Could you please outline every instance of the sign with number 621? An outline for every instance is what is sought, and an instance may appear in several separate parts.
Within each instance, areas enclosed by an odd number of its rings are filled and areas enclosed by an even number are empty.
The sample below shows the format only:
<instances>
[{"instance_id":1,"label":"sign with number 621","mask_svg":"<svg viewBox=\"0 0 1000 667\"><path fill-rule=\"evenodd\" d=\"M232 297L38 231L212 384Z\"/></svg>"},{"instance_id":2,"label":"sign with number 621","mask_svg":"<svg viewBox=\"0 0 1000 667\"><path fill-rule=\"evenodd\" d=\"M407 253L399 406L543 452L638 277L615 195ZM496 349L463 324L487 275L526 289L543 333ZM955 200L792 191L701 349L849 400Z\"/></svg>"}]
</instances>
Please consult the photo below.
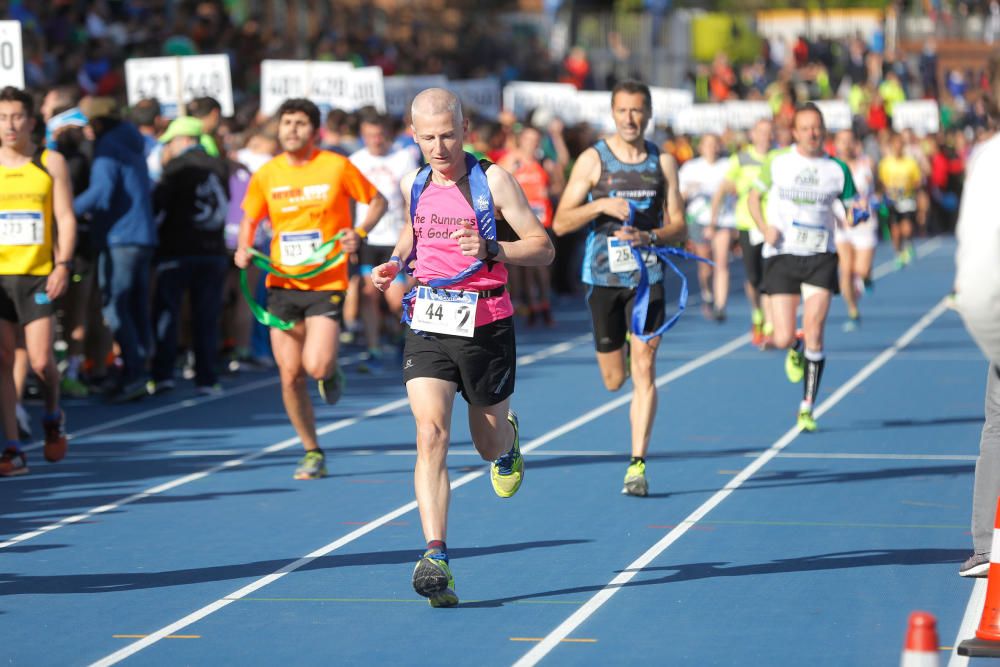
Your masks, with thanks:
<instances>
[{"instance_id":1,"label":"sign with number 621","mask_svg":"<svg viewBox=\"0 0 1000 667\"><path fill-rule=\"evenodd\" d=\"M200 55L194 56L131 59L126 61L126 83L129 106L134 105L142 99L154 98L159 101L165 118L179 116L179 104L188 102L198 97L212 97L220 103L224 117L234 114L233 96L229 60L226 55Z\"/></svg>"}]
</instances>

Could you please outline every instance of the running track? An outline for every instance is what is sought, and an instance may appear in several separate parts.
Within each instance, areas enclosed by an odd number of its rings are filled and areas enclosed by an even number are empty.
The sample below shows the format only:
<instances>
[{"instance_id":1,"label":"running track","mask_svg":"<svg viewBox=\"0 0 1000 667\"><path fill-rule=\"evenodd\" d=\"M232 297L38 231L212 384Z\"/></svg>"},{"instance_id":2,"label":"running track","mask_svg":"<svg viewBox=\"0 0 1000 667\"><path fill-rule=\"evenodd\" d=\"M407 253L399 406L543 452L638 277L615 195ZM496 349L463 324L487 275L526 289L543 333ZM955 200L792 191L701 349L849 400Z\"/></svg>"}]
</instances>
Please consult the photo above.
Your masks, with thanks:
<instances>
[{"instance_id":1,"label":"running track","mask_svg":"<svg viewBox=\"0 0 1000 667\"><path fill-rule=\"evenodd\" d=\"M496 498L469 440L463 409L457 410L449 464L453 483L449 543L461 607L434 611L412 592L408 577L423 544L412 495L413 426L397 371L373 378L352 373L341 404L316 407L332 476L319 482L294 482L290 475L301 450L283 413L273 371L231 378L223 397L199 399L187 388L130 406L67 402L72 440L69 458L51 466L33 449L31 475L0 481L0 621L6 629L3 654L12 665L318 665L322 664L561 665L641 663L679 665L884 665L897 663L909 611L923 608L937 615L944 662L965 615L978 623L978 609L965 614L974 585L955 573L972 546L968 531L973 470L982 420L986 364L944 301L953 277L953 241L925 241L912 267L893 272L885 246L879 249L876 291L862 300L862 331L843 335L844 306L836 300L828 329L828 364L821 389L818 433L802 435L791 429L801 389L785 381L780 354L758 352L747 345L748 309L738 290L724 326L704 321L694 306L665 339L658 358L660 404L649 462L650 498L619 496L628 442L628 393L608 394L600 385L581 301L562 301L554 330L519 328L518 409L527 464L525 487L509 502Z\"/></svg>"}]
</instances>

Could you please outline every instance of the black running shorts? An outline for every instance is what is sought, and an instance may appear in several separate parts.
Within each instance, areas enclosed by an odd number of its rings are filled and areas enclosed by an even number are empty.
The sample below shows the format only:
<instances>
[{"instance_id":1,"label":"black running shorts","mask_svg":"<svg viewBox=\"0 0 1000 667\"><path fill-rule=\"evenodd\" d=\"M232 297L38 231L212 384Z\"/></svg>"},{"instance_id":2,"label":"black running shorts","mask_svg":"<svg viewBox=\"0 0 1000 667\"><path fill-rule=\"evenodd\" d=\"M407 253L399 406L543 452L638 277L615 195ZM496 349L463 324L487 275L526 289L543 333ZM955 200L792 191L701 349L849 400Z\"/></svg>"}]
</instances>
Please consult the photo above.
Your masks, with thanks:
<instances>
[{"instance_id":1,"label":"black running shorts","mask_svg":"<svg viewBox=\"0 0 1000 667\"><path fill-rule=\"evenodd\" d=\"M591 313L596 352L610 352L623 348L630 326L636 291L634 288L591 286L588 293L587 302ZM655 283L650 286L649 303L644 333L650 333L662 325L665 320L665 305L663 284Z\"/></svg>"},{"instance_id":2,"label":"black running shorts","mask_svg":"<svg viewBox=\"0 0 1000 667\"><path fill-rule=\"evenodd\" d=\"M54 308L46 293L47 276L21 275L1 275L0 280L0 319L25 325L35 320L53 315Z\"/></svg>"},{"instance_id":3,"label":"black running shorts","mask_svg":"<svg viewBox=\"0 0 1000 667\"><path fill-rule=\"evenodd\" d=\"M308 317L327 317L340 322L342 315L342 309L344 298L344 291L314 291L279 288L269 288L267 292L267 310L273 315L283 320L290 321L301 321Z\"/></svg>"},{"instance_id":4,"label":"black running shorts","mask_svg":"<svg viewBox=\"0 0 1000 667\"><path fill-rule=\"evenodd\" d=\"M783 294L800 294L802 283L825 289L836 295L839 291L838 274L838 253L821 253L816 255L800 256L785 254L764 259L764 273L762 289L766 294L774 295Z\"/></svg>"},{"instance_id":5,"label":"black running shorts","mask_svg":"<svg viewBox=\"0 0 1000 667\"><path fill-rule=\"evenodd\" d=\"M750 232L742 229L739 233L739 242L742 252L743 263L745 270L746 279L753 288L760 290L763 277L763 259L762 257L763 243L752 245L750 242Z\"/></svg>"},{"instance_id":6,"label":"black running shorts","mask_svg":"<svg viewBox=\"0 0 1000 667\"><path fill-rule=\"evenodd\" d=\"M511 396L514 390L516 370L516 347L513 318L509 317L476 327L473 338L433 333L416 333L408 329L404 346L403 378L404 384L416 378L434 378L456 383L466 402L476 406L492 406Z\"/></svg>"}]
</instances>

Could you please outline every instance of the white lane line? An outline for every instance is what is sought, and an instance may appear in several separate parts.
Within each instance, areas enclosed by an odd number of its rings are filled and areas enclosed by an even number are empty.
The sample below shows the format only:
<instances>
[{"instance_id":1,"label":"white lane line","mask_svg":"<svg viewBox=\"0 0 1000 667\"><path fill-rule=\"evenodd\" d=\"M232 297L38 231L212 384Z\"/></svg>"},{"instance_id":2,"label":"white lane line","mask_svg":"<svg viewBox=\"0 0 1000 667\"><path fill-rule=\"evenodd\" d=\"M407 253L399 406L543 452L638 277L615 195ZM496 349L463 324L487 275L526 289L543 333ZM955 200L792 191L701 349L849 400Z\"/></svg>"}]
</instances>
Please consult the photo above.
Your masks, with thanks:
<instances>
[{"instance_id":1,"label":"white lane line","mask_svg":"<svg viewBox=\"0 0 1000 667\"><path fill-rule=\"evenodd\" d=\"M957 652L959 644L964 640L975 638L975 631L979 624L985 602L987 583L987 578L976 578L972 592L955 639L952 644L953 648L947 667L966 667L969 662L969 656L960 656Z\"/></svg>"},{"instance_id":2,"label":"white lane line","mask_svg":"<svg viewBox=\"0 0 1000 667\"><path fill-rule=\"evenodd\" d=\"M862 460L943 461L976 461L979 457L975 455L941 455L860 453L779 453L774 458L803 459L829 459ZM762 452L753 452L744 455L749 458L759 456Z\"/></svg>"},{"instance_id":3,"label":"white lane line","mask_svg":"<svg viewBox=\"0 0 1000 667\"><path fill-rule=\"evenodd\" d=\"M552 631L539 643L514 663L514 667L527 667L535 665L574 631L656 558L719 505L731 494L793 441L801 432L797 427L789 430L771 446L660 540L625 568L578 610ZM816 409L815 414L819 418L842 400L845 396L890 360L946 310L946 301L943 299L899 338L841 386Z\"/></svg>"},{"instance_id":4,"label":"white lane line","mask_svg":"<svg viewBox=\"0 0 1000 667\"><path fill-rule=\"evenodd\" d=\"M204 470L174 479L133 494L111 503L96 507L0 542L0 549L19 544L54 530L86 520L96 515L112 511L124 506L202 479L217 472L238 467L267 455L292 447L300 443L298 436L280 441L244 457L227 461ZM343 419L317 429L318 437L352 426L367 419L391 412L408 405L408 399L402 398L384 404L366 411L357 417ZM518 364L527 365L571 349L575 346L590 338L590 334L551 346L531 355L519 358Z\"/></svg>"},{"instance_id":5,"label":"white lane line","mask_svg":"<svg viewBox=\"0 0 1000 667\"><path fill-rule=\"evenodd\" d=\"M106 667L116 664L159 641L235 602L324 556L350 543L417 508L416 501L411 501L299 559L200 609L93 663L90 667ZM631 392L584 414L552 430L522 446L522 452L528 453L550 441L628 403L632 397ZM728 354L749 342L750 334L744 334L658 378L655 385L662 386L694 371ZM450 484L451 489L457 489L485 475L486 468L461 476Z\"/></svg>"}]
</instances>

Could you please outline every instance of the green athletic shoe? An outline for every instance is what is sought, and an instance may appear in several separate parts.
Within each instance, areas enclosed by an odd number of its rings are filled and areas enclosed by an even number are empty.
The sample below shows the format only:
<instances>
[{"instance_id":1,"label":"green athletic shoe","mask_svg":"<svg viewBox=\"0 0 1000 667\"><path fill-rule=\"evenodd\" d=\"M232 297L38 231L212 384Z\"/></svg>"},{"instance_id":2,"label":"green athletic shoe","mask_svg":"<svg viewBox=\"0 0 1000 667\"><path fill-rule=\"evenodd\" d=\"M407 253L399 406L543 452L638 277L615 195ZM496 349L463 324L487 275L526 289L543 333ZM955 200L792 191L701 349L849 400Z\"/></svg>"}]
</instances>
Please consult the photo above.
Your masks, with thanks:
<instances>
[{"instance_id":1,"label":"green athletic shoe","mask_svg":"<svg viewBox=\"0 0 1000 667\"><path fill-rule=\"evenodd\" d=\"M491 464L491 480L495 493L502 498L508 498L514 495L520 487L524 476L524 465L519 446L519 423L516 414L509 410L507 417L514 430L514 439L511 449L506 453L502 455Z\"/></svg>"},{"instance_id":2,"label":"green athletic shoe","mask_svg":"<svg viewBox=\"0 0 1000 667\"><path fill-rule=\"evenodd\" d=\"M621 493L625 495L644 497L648 495L648 482L645 473L645 462L639 461L629 465L625 476L624 483Z\"/></svg>"},{"instance_id":3,"label":"green athletic shoe","mask_svg":"<svg viewBox=\"0 0 1000 667\"><path fill-rule=\"evenodd\" d=\"M340 400L346 380L346 378L339 365L333 375L329 378L323 379L318 381L318 390L325 403L329 405L334 405Z\"/></svg>"},{"instance_id":4,"label":"green athletic shoe","mask_svg":"<svg viewBox=\"0 0 1000 667\"><path fill-rule=\"evenodd\" d=\"M793 348L788 350L785 362L785 369L788 380L792 383L798 383L802 381L804 376L804 368L805 364L804 355L801 351L797 351Z\"/></svg>"},{"instance_id":5,"label":"green athletic shoe","mask_svg":"<svg viewBox=\"0 0 1000 667\"><path fill-rule=\"evenodd\" d=\"M433 607L453 607L458 605L459 599L455 591L455 580L445 555L436 550L427 550L415 566L412 577L412 584L416 593L428 599L429 604Z\"/></svg>"},{"instance_id":6,"label":"green athletic shoe","mask_svg":"<svg viewBox=\"0 0 1000 667\"><path fill-rule=\"evenodd\" d=\"M327 469L325 465L325 455L321 452L313 450L314 451L308 451L300 461L294 473L294 479L299 480L305 480L318 479L327 475Z\"/></svg>"},{"instance_id":7,"label":"green athletic shoe","mask_svg":"<svg viewBox=\"0 0 1000 667\"><path fill-rule=\"evenodd\" d=\"M798 414L797 423L797 427L804 432L815 432L818 427L816 422L812 415L811 409L801 409Z\"/></svg>"}]
</instances>

